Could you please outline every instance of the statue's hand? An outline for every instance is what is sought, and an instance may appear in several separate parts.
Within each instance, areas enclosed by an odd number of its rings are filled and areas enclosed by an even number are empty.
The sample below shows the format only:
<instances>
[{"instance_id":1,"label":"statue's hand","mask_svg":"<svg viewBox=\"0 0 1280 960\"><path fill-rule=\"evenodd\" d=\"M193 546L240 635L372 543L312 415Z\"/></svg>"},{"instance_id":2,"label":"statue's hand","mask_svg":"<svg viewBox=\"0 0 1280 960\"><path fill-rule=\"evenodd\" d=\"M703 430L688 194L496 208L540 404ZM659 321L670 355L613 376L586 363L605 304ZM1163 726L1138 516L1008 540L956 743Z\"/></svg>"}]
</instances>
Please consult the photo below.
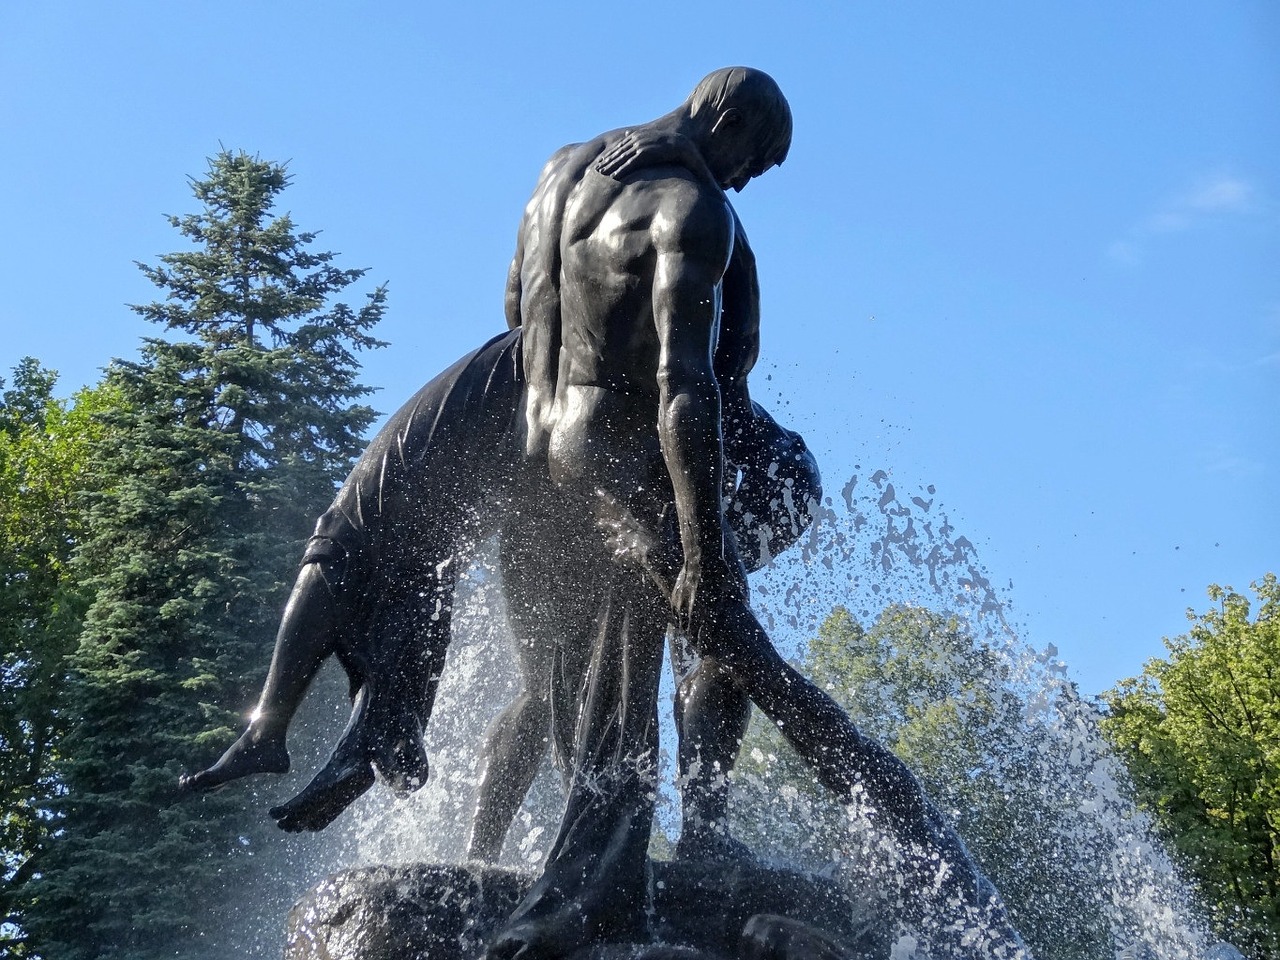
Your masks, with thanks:
<instances>
[{"instance_id":1,"label":"statue's hand","mask_svg":"<svg viewBox=\"0 0 1280 960\"><path fill-rule=\"evenodd\" d=\"M747 593L746 574L740 563L729 563L724 556L704 551L700 559L692 561L686 558L671 593L671 605L676 617L677 626L688 633L691 629L694 619L704 617L709 606L713 608L726 597L732 596L745 600Z\"/></svg>"},{"instance_id":2,"label":"statue's hand","mask_svg":"<svg viewBox=\"0 0 1280 960\"><path fill-rule=\"evenodd\" d=\"M671 605L676 618L676 626L684 632L690 631L698 597L699 588L702 584L702 568L700 563L685 561L678 575L671 596Z\"/></svg>"},{"instance_id":3,"label":"statue's hand","mask_svg":"<svg viewBox=\"0 0 1280 960\"><path fill-rule=\"evenodd\" d=\"M651 164L669 162L672 157L669 145L670 136L643 128L628 131L595 160L595 169L600 173L618 180L646 162Z\"/></svg>"},{"instance_id":4,"label":"statue's hand","mask_svg":"<svg viewBox=\"0 0 1280 960\"><path fill-rule=\"evenodd\" d=\"M647 569L651 555L655 551L656 542L651 532L636 521L630 513L619 510L611 514L597 519L597 526L605 535L605 545L611 550L614 560Z\"/></svg>"},{"instance_id":5,"label":"statue's hand","mask_svg":"<svg viewBox=\"0 0 1280 960\"><path fill-rule=\"evenodd\" d=\"M620 180L637 169L668 164L678 164L715 183L703 158L691 141L679 134L646 126L628 131L597 158L594 165L598 173Z\"/></svg>"}]
</instances>

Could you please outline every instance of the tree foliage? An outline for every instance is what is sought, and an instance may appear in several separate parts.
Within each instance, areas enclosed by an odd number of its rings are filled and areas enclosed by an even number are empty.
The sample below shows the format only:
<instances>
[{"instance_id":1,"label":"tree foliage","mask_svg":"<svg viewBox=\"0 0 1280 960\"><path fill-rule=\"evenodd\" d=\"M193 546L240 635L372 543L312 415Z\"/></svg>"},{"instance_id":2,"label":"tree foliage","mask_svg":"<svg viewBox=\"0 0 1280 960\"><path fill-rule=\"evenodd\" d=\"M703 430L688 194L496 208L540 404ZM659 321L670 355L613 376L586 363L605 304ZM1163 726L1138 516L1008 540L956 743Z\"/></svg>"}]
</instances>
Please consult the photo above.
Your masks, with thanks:
<instances>
[{"instance_id":1,"label":"tree foliage","mask_svg":"<svg viewBox=\"0 0 1280 960\"><path fill-rule=\"evenodd\" d=\"M78 636L87 594L70 572L71 554L85 532L83 496L89 452L103 429L97 417L114 402L109 389L82 390L69 402L54 399L56 375L28 357L14 369L11 386L0 395L0 812L0 859L5 883L0 888L0 954L26 956L26 938L20 915L21 893L34 874L49 833L48 807L60 790L52 769L66 725L58 697L65 661Z\"/></svg>"},{"instance_id":2,"label":"tree foliage","mask_svg":"<svg viewBox=\"0 0 1280 960\"><path fill-rule=\"evenodd\" d=\"M206 911L231 899L259 842L236 792L193 798L175 795L177 776L217 755L235 736L269 657L280 608L311 519L325 507L356 454L374 411L358 401L370 391L358 382L357 351L380 345L368 332L384 312L385 290L377 287L358 310L328 300L364 274L333 266L334 254L310 250L316 234L298 231L289 216L271 213L289 178L283 167L245 154L222 152L192 187L202 211L169 220L194 247L140 267L165 297L133 309L166 331L145 341L138 362L113 362L106 381L122 400L92 458L87 531L73 567L92 595L77 647L69 656L64 700L68 729L56 772L64 792L52 810L58 828L27 906L30 929L48 958L218 956L230 951Z\"/></svg>"},{"instance_id":3,"label":"tree foliage","mask_svg":"<svg viewBox=\"0 0 1280 960\"><path fill-rule=\"evenodd\" d=\"M1250 599L1228 588L1211 586L1208 594L1216 606L1201 615L1189 610L1190 632L1167 641L1168 658L1149 661L1141 676L1122 682L1105 696L1111 712L1104 724L1105 733L1127 761L1139 802L1152 813L1163 835L1188 866L1209 903L1218 933L1258 960L1280 955L1280 586L1272 573L1252 585L1260 605L1252 621Z\"/></svg>"}]
</instances>

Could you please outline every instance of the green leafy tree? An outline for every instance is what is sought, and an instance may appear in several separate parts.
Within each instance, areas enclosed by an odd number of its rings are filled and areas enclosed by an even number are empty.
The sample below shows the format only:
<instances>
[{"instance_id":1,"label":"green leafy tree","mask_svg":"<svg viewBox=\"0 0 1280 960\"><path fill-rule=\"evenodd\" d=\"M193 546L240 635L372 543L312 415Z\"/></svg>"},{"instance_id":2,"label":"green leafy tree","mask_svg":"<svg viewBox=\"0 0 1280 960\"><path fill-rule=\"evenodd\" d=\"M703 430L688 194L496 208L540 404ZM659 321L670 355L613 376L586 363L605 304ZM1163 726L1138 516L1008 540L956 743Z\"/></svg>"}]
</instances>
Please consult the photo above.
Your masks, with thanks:
<instances>
[{"instance_id":1,"label":"green leafy tree","mask_svg":"<svg viewBox=\"0 0 1280 960\"><path fill-rule=\"evenodd\" d=\"M1128 763L1139 803L1152 813L1161 833L1191 871L1209 904L1216 931L1252 958L1280 957L1280 586L1274 573L1251 585L1260 604L1252 621L1250 599L1228 588L1211 586L1208 594L1217 606L1202 615L1189 610L1190 633L1165 641L1169 657L1148 662L1140 676L1124 681L1105 696L1110 712L1103 730Z\"/></svg>"},{"instance_id":2,"label":"green leafy tree","mask_svg":"<svg viewBox=\"0 0 1280 960\"><path fill-rule=\"evenodd\" d=\"M967 842L971 852L1003 894L1014 921L1038 957L1057 959L1110 956L1114 946L1097 873L1088 870L1097 840L1084 817L1071 782L1081 779L1060 739L1045 719L1036 717L1007 656L972 637L960 621L923 608L892 605L866 630L843 608L835 609L811 643L802 668L844 707L861 731L890 748L918 775L930 797ZM830 801L773 727L756 716L744 745L735 795L735 832L817 869L834 863L852 871L875 856L881 840ZM789 812L782 819L770 813L780 802Z\"/></svg>"},{"instance_id":3,"label":"green leafy tree","mask_svg":"<svg viewBox=\"0 0 1280 960\"><path fill-rule=\"evenodd\" d=\"M380 345L368 332L384 312L385 290L377 287L358 311L329 299L364 275L333 266L334 254L310 250L315 237L271 210L290 180L283 166L225 150L211 160L207 175L191 184L202 211L169 220L195 247L141 267L165 298L133 309L166 329L167 337L146 338L138 362L114 362L107 377L129 414L108 417L109 440L96 450L87 538L76 554L76 568L93 594L77 649L71 654L64 702L70 723L56 773L65 792L56 806L57 832L28 906L29 928L47 958L226 956L230 907L217 916L218 905L237 901L261 840L237 790L200 798L176 796L176 778L222 751L237 734L270 654L276 623L309 523L331 500L335 483L348 469L375 414L358 400L370 391L358 382L357 351Z\"/></svg>"},{"instance_id":4,"label":"green leafy tree","mask_svg":"<svg viewBox=\"0 0 1280 960\"><path fill-rule=\"evenodd\" d=\"M60 790L51 770L66 726L58 695L66 658L78 636L86 601L84 589L68 571L73 550L84 534L83 490L90 449L103 428L96 416L111 405L112 392L106 389L82 390L70 403L53 398L56 375L28 357L13 370L12 386L0 395L0 857L4 881L0 888L0 955L27 956L27 940L21 917L22 893L37 869L51 826L46 811Z\"/></svg>"}]
</instances>

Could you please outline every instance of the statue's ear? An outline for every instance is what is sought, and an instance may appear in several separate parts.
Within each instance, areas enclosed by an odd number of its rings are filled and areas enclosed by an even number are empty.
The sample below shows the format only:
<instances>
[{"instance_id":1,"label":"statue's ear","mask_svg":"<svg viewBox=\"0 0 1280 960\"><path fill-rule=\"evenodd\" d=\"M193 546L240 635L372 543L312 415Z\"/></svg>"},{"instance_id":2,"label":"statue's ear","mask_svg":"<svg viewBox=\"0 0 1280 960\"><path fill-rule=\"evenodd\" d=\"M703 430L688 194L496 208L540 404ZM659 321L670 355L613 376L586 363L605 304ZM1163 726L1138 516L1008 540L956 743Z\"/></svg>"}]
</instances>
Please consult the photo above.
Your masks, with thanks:
<instances>
[{"instance_id":1,"label":"statue's ear","mask_svg":"<svg viewBox=\"0 0 1280 960\"><path fill-rule=\"evenodd\" d=\"M744 123L744 117L741 110L735 107L729 107L720 114L712 128L712 133L729 132L737 129Z\"/></svg>"}]
</instances>

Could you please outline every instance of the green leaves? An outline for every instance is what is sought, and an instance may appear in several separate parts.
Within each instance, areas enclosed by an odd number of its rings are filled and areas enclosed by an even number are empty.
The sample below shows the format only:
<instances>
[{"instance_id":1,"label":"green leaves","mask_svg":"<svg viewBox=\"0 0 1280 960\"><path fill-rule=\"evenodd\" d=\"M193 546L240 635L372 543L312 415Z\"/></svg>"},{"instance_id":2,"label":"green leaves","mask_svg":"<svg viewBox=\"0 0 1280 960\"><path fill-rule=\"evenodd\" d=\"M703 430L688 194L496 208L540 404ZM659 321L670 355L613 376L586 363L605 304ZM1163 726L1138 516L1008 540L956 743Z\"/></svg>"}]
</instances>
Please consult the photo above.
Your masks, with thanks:
<instances>
[{"instance_id":1,"label":"green leaves","mask_svg":"<svg viewBox=\"0 0 1280 960\"><path fill-rule=\"evenodd\" d=\"M1164 836L1194 875L1211 907L1218 931L1251 957L1268 957L1280 954L1280 618L1280 588L1274 573L1251 585L1260 605L1253 621L1248 597L1215 585L1207 593L1216 606L1200 615L1187 611L1192 625L1187 634L1167 640L1168 658L1149 661L1141 677L1125 680L1105 696L1111 712L1103 728L1130 767L1139 801L1152 812Z\"/></svg>"},{"instance_id":2,"label":"green leaves","mask_svg":"<svg viewBox=\"0 0 1280 960\"><path fill-rule=\"evenodd\" d=\"M59 697L68 655L75 648L88 595L71 570L72 554L85 535L87 519L84 495L92 481L88 465L92 449L103 428L97 417L120 401L109 387L81 391L71 402L53 398L56 376L28 357L15 368L11 387L0 396L0 812L0 855L5 883L0 884L0 952L16 957L29 954L22 927L3 925L19 917L29 882L36 876L51 833L47 810L62 790L54 770L69 719Z\"/></svg>"}]
</instances>

